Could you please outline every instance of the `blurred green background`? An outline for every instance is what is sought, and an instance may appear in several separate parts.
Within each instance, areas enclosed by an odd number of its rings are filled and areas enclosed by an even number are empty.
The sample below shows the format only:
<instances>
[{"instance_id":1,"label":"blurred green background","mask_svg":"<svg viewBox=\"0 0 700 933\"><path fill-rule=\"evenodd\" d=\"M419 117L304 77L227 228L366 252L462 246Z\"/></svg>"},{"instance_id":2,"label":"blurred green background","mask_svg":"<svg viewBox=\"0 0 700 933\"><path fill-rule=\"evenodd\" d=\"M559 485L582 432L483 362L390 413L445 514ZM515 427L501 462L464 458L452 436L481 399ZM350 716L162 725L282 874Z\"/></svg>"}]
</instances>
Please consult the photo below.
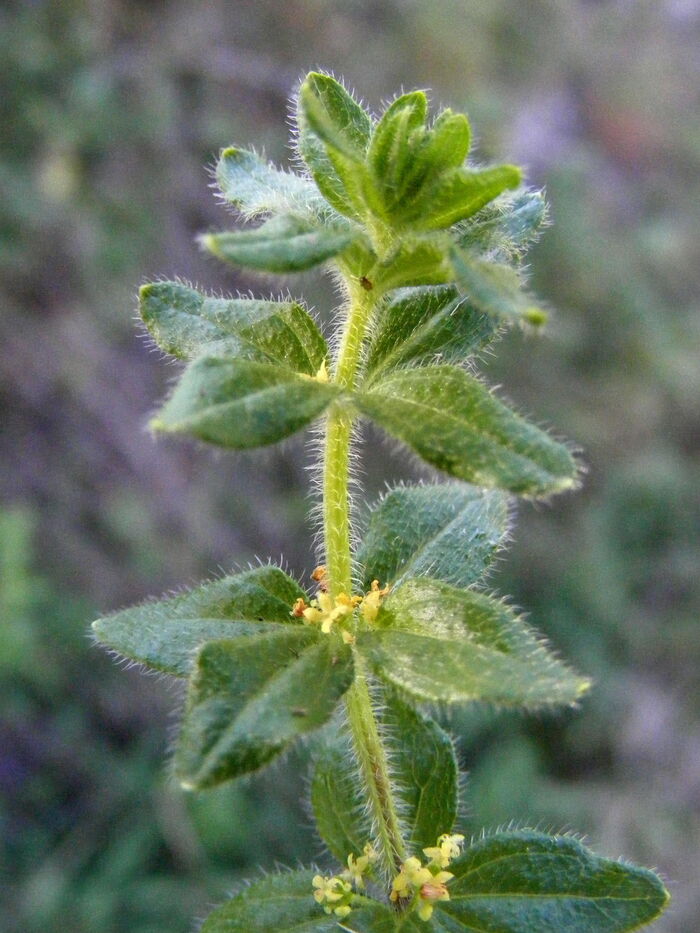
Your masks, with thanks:
<instances>
[{"instance_id":1,"label":"blurred green background","mask_svg":"<svg viewBox=\"0 0 700 933\"><path fill-rule=\"evenodd\" d=\"M148 0L5 0L0 9L0 306L2 434L0 537L0 928L7 933L185 933L247 875L266 865L324 859L306 807L305 748L260 777L196 797L175 788L166 761L180 694L170 683L121 667L90 643L87 623L98 614L255 558L285 554L293 573L305 574L315 561L308 523L308 445L297 441L254 456L223 455L182 442L155 442L144 432L145 419L173 375L134 330L135 288L147 279L178 274L209 289L271 291L279 286L227 272L197 252L195 233L228 222L204 171L222 145L254 143L278 162L288 159L285 118L289 90L308 68L321 67L340 73L375 108L401 87L431 87L434 101L470 112L481 157L524 163L532 183L547 188L554 224L531 255L534 286L558 311L545 339L511 333L485 369L518 406L581 444L589 468L584 489L544 507L521 506L513 545L491 582L530 611L531 619L577 667L596 677L597 689L577 713L525 718L483 712L452 715L470 790L462 830L472 832L512 821L583 832L600 852L657 867L670 882L675 905L655 930L690 933L700 912L700 639L697 626L700 507L700 350L698 205L700 201L700 2L696 0L284 0L197 3ZM365 463L369 499L392 477L411 476L404 459L369 435ZM327 315L336 301L328 285L310 275L285 283Z\"/></svg>"}]
</instances>

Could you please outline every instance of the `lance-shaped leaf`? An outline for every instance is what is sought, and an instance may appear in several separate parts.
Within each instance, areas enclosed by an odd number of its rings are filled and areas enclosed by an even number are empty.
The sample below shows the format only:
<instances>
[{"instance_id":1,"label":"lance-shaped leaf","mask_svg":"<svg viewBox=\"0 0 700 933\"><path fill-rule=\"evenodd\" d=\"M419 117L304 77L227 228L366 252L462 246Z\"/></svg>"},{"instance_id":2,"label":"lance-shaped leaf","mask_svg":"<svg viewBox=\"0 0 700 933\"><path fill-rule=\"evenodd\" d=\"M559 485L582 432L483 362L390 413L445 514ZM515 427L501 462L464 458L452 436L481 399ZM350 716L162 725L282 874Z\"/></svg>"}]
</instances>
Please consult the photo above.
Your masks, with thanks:
<instances>
[{"instance_id":1,"label":"lance-shaped leaf","mask_svg":"<svg viewBox=\"0 0 700 933\"><path fill-rule=\"evenodd\" d=\"M448 169L461 167L469 152L471 137L471 129L466 115L454 113L449 108L440 112L416 153L410 179L422 179L426 176L436 177Z\"/></svg>"},{"instance_id":2,"label":"lance-shaped leaf","mask_svg":"<svg viewBox=\"0 0 700 933\"><path fill-rule=\"evenodd\" d=\"M505 260L522 255L538 238L547 220L547 205L541 191L530 189L517 191L508 198L503 198L498 204L484 209L478 220L458 225L454 231L457 244L461 247L490 253Z\"/></svg>"},{"instance_id":3,"label":"lance-shaped leaf","mask_svg":"<svg viewBox=\"0 0 700 933\"><path fill-rule=\"evenodd\" d=\"M290 212L315 215L328 211L328 206L311 180L279 169L255 153L233 147L222 150L216 169L216 180L224 199L233 205L248 219L270 213L276 214Z\"/></svg>"},{"instance_id":4,"label":"lance-shaped leaf","mask_svg":"<svg viewBox=\"0 0 700 933\"><path fill-rule=\"evenodd\" d=\"M536 306L531 298L523 289L517 273L513 268L505 264L482 260L455 246L450 254L457 287L469 300L472 305L480 311L504 320L522 320L538 326L546 321L546 312Z\"/></svg>"},{"instance_id":5,"label":"lance-shaped leaf","mask_svg":"<svg viewBox=\"0 0 700 933\"><path fill-rule=\"evenodd\" d=\"M457 811L458 769L451 741L438 724L416 712L391 695L383 707L380 719L380 729L391 766L393 782L406 840L412 854L422 855L422 848L435 844L437 837L452 830ZM318 830L331 852L344 864L349 854L361 855L365 844L373 840L371 815L367 813L366 801L352 757L349 738L344 731L334 743L323 748L316 762L311 791L311 797Z\"/></svg>"},{"instance_id":6,"label":"lance-shaped leaf","mask_svg":"<svg viewBox=\"0 0 700 933\"><path fill-rule=\"evenodd\" d=\"M451 286L408 288L399 292L381 306L369 349L366 370L366 378L374 380L379 374L393 369L439 361L443 363L460 363L481 350L497 335L500 326L492 316L480 312Z\"/></svg>"},{"instance_id":7,"label":"lance-shaped leaf","mask_svg":"<svg viewBox=\"0 0 700 933\"><path fill-rule=\"evenodd\" d=\"M444 173L431 185L426 185L417 197L407 204L405 209L396 215L402 224L417 230L432 230L445 229L460 221L472 216L506 190L518 187L522 178L521 170L509 164L480 170L457 168Z\"/></svg>"},{"instance_id":8,"label":"lance-shaped leaf","mask_svg":"<svg viewBox=\"0 0 700 933\"><path fill-rule=\"evenodd\" d=\"M408 577L426 576L460 587L468 587L481 579L503 541L508 529L508 499L501 491L488 491L465 484L448 483L438 485L398 486L387 493L372 511L368 528L357 554L357 561L362 569L364 586L367 590L374 579L397 588Z\"/></svg>"},{"instance_id":9,"label":"lance-shaped leaf","mask_svg":"<svg viewBox=\"0 0 700 933\"><path fill-rule=\"evenodd\" d=\"M371 132L371 121L369 115L340 84L328 75L310 73L299 88L297 112L298 137L297 142L299 152L309 168L319 189L330 204L343 214L354 218L362 213L363 196L362 191L366 174L364 159Z\"/></svg>"},{"instance_id":10,"label":"lance-shaped leaf","mask_svg":"<svg viewBox=\"0 0 700 933\"><path fill-rule=\"evenodd\" d=\"M205 583L185 593L162 600L152 601L106 616L93 623L93 630L98 640L123 655L158 670L185 677L192 667L197 649L207 641L266 632L271 625L291 624L290 609L298 598L306 595L294 580L277 567L265 566Z\"/></svg>"},{"instance_id":11,"label":"lance-shaped leaf","mask_svg":"<svg viewBox=\"0 0 700 933\"><path fill-rule=\"evenodd\" d=\"M301 271L320 264L337 255L350 245L357 234L350 230L312 224L297 216L288 214L274 217L256 229L202 235L200 239L202 246L218 258L237 266L273 273L284 273Z\"/></svg>"},{"instance_id":12,"label":"lance-shaped leaf","mask_svg":"<svg viewBox=\"0 0 700 933\"><path fill-rule=\"evenodd\" d=\"M280 752L296 737L322 725L329 719L339 700L352 682L353 666L351 653L338 637L325 636L306 626L293 624L271 628L269 632L209 642L200 649L190 683L175 761L176 772L183 786L190 788L210 787L259 768Z\"/></svg>"},{"instance_id":13,"label":"lance-shaped leaf","mask_svg":"<svg viewBox=\"0 0 700 933\"><path fill-rule=\"evenodd\" d=\"M552 654L522 619L505 604L482 593L454 588L440 582L421 578L408 581L392 592L386 600L375 631L358 636L357 647L368 659L381 679L420 700L450 703L482 701L504 706L532 709L545 706L573 704L588 690L590 681L575 674Z\"/></svg>"},{"instance_id":14,"label":"lance-shaped leaf","mask_svg":"<svg viewBox=\"0 0 700 933\"><path fill-rule=\"evenodd\" d=\"M396 371L387 375L365 392L356 396L355 401L361 411L373 418L388 432L406 443L427 462L453 476L487 487L498 487L526 496L540 496L568 489L576 484L577 466L570 451L541 430L517 415L500 401L477 379L458 368L448 365Z\"/></svg>"},{"instance_id":15,"label":"lance-shaped leaf","mask_svg":"<svg viewBox=\"0 0 700 933\"><path fill-rule=\"evenodd\" d=\"M236 359L213 357L200 357L188 366L170 398L151 423L152 429L170 433L185 433L214 444L236 449L246 449L276 442L298 431L322 412L338 391L337 387L307 376L299 375L275 365Z\"/></svg>"},{"instance_id":16,"label":"lance-shaped leaf","mask_svg":"<svg viewBox=\"0 0 700 933\"><path fill-rule=\"evenodd\" d=\"M382 193L384 203L389 211L405 193L404 180L413 163L416 147L423 138L427 109L427 97L423 91L414 91L399 97L388 107L373 132L367 155L367 161L373 174L374 184Z\"/></svg>"},{"instance_id":17,"label":"lance-shaped leaf","mask_svg":"<svg viewBox=\"0 0 700 933\"><path fill-rule=\"evenodd\" d=\"M670 898L660 879L650 871L627 864L598 857L575 839L567 836L550 836L531 830L497 834L478 841L448 867L455 877L448 885L450 900L436 902L434 918L436 930L452 933L482 931L498 933L626 933L652 922L663 910Z\"/></svg>"},{"instance_id":18,"label":"lance-shaped leaf","mask_svg":"<svg viewBox=\"0 0 700 933\"><path fill-rule=\"evenodd\" d=\"M365 897L356 895L352 898L352 913L347 920L348 926L339 923L337 918L327 915L313 897L313 879L318 872L311 870L301 870L265 877L248 886L240 893L209 915L201 929L201 933L336 933L343 929L370 930L379 933L393 933L395 926L393 914L384 906Z\"/></svg>"},{"instance_id":19,"label":"lance-shaped leaf","mask_svg":"<svg viewBox=\"0 0 700 933\"><path fill-rule=\"evenodd\" d=\"M224 299L206 295L179 282L158 282L143 286L140 291L140 314L150 334L162 350L179 358L188 359L203 354L214 356L233 356L265 362L274 362L295 372L316 375L327 357L328 347L315 322L304 308L295 301L269 301L253 299Z\"/></svg>"}]
</instances>

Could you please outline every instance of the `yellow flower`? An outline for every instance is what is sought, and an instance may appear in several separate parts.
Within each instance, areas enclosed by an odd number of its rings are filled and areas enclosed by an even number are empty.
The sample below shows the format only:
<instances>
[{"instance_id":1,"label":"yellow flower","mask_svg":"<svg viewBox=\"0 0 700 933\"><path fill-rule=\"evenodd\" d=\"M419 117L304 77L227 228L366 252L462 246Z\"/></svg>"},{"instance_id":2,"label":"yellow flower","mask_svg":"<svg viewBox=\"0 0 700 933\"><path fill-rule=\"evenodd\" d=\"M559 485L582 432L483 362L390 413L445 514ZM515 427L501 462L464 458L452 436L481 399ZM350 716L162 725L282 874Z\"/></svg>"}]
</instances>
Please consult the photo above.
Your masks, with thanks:
<instances>
[{"instance_id":1,"label":"yellow flower","mask_svg":"<svg viewBox=\"0 0 700 933\"><path fill-rule=\"evenodd\" d=\"M438 838L436 847L423 848L423 853L435 864L441 868L447 867L453 859L458 857L461 852L461 847L464 841L464 836L460 834L443 834Z\"/></svg>"},{"instance_id":2,"label":"yellow flower","mask_svg":"<svg viewBox=\"0 0 700 933\"><path fill-rule=\"evenodd\" d=\"M380 588L378 580L373 580L370 591L365 595L362 604L362 615L365 621L372 623L376 620L383 598L390 592L390 587Z\"/></svg>"}]
</instances>

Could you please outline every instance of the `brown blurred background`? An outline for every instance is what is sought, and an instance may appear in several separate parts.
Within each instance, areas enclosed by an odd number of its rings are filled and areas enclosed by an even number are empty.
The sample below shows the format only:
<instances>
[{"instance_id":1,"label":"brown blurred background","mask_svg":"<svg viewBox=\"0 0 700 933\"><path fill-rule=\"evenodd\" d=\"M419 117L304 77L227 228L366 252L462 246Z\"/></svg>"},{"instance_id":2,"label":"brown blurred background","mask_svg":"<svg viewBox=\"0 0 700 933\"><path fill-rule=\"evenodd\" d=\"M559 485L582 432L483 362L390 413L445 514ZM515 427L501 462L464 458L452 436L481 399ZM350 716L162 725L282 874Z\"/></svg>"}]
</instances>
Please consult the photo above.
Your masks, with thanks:
<instances>
[{"instance_id":1,"label":"brown blurred background","mask_svg":"<svg viewBox=\"0 0 700 933\"><path fill-rule=\"evenodd\" d=\"M2 413L0 540L0 886L0 927L8 933L184 933L242 878L276 859L288 865L323 857L305 805L305 748L269 774L193 798L173 787L164 763L179 697L167 682L120 668L88 641L88 623L95 615L259 557L285 555L292 572L306 574L314 559L308 522L308 445L298 441L249 456L221 454L183 442L153 442L143 424L173 375L134 328L135 290L148 278L178 275L216 291L292 289L327 317L336 301L328 285L311 274L282 283L247 279L205 260L192 241L198 232L230 222L210 191L206 168L223 145L253 143L279 162L288 159L286 111L289 91L308 68L333 69L375 108L401 88L430 87L434 101L470 113L481 157L524 163L532 184L546 187L554 224L531 255L534 287L558 311L545 339L510 334L486 372L518 406L582 445L589 468L583 491L543 507L521 506L515 540L492 583L515 599L576 667L596 677L597 689L578 713L532 719L472 712L451 717L470 778L466 832L511 821L584 832L598 851L657 867L671 883L675 907L655 928L661 933L689 933L700 911L697 866L700 854L699 413L700 0L300 0L191 3L138 0L5 0L0 9L0 402ZM403 460L370 435L365 462L368 500L391 478L411 475Z\"/></svg>"}]
</instances>

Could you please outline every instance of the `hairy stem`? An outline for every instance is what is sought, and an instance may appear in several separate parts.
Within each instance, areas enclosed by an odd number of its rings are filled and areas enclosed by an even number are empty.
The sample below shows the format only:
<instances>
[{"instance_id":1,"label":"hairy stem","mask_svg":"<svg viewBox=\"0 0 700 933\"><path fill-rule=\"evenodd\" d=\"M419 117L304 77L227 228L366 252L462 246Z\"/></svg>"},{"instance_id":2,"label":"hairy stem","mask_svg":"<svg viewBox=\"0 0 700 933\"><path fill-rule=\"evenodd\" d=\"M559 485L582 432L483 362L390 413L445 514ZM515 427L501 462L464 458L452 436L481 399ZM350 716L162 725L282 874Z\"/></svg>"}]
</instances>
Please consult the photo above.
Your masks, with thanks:
<instances>
[{"instance_id":1,"label":"hairy stem","mask_svg":"<svg viewBox=\"0 0 700 933\"><path fill-rule=\"evenodd\" d=\"M367 678L360 658L355 656L356 678L346 698L348 717L355 749L376 830L381 866L387 876L393 875L406 856L386 754L372 704ZM331 596L344 592L350 594L352 588L351 527L349 485L350 448L352 432L352 416L337 405L331 409L327 417L326 438L324 458L323 506L325 557ZM356 378L362 344L374 301L370 292L359 287L351 293L348 318L341 344L334 380L344 387L353 387Z\"/></svg>"}]
</instances>

